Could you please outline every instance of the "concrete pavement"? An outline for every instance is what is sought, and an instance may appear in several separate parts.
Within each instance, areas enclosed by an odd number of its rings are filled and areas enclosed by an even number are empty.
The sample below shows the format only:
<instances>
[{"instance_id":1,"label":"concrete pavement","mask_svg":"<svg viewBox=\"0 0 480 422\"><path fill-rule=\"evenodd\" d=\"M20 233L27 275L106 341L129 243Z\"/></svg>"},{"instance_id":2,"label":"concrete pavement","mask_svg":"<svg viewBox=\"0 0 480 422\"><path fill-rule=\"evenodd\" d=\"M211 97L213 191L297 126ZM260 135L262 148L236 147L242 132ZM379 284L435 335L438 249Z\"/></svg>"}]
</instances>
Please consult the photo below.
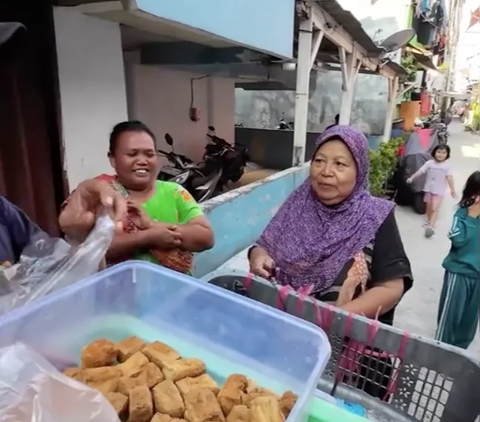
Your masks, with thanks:
<instances>
[{"instance_id":1,"label":"concrete pavement","mask_svg":"<svg viewBox=\"0 0 480 422\"><path fill-rule=\"evenodd\" d=\"M436 325L437 311L444 271L440 264L448 252L450 245L447 235L455 209L455 201L449 196L445 198L438 220L436 235L428 240L424 237L422 227L424 217L414 213L412 209L407 207L398 207L396 213L398 222L405 248L411 262L415 281L413 288L407 293L399 305L396 312L395 325L410 332L430 337L434 336ZM452 152L450 159L457 191L459 195L467 178L474 171L480 169L480 150L479 145L480 137L463 131L463 125L457 121L453 121L449 127L451 136L449 142ZM222 269L234 269L248 272L248 262L245 250L222 265ZM478 356L480 352L480 339L479 336L469 350Z\"/></svg>"}]
</instances>

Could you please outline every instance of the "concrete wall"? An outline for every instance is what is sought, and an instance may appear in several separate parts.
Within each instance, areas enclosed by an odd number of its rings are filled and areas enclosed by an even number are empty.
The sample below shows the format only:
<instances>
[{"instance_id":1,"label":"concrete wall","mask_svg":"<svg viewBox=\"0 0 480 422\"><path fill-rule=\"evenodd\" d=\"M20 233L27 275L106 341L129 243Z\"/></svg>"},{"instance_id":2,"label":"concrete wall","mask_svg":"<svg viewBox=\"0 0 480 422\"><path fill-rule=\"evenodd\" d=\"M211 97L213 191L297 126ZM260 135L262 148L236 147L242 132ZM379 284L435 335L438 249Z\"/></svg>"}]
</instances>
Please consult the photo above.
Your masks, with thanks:
<instances>
[{"instance_id":1,"label":"concrete wall","mask_svg":"<svg viewBox=\"0 0 480 422\"><path fill-rule=\"evenodd\" d=\"M65 162L70 190L83 180L111 170L107 157L109 133L115 124L128 118L120 29L118 24L87 16L69 8L54 7L55 31L58 63L62 129L65 149Z\"/></svg>"},{"instance_id":2,"label":"concrete wall","mask_svg":"<svg viewBox=\"0 0 480 422\"><path fill-rule=\"evenodd\" d=\"M309 163L301 167L290 168L262 180L221 195L203 203L202 207L213 228L215 235L215 245L213 249L199 254L195 257L194 270L194 276L199 278L215 270L226 261L255 242L271 219L290 194L294 190L305 180L309 171Z\"/></svg>"},{"instance_id":3,"label":"concrete wall","mask_svg":"<svg viewBox=\"0 0 480 422\"><path fill-rule=\"evenodd\" d=\"M275 128L284 112L285 120L294 121L295 92L291 91L245 91L241 89L235 89L235 119L237 123L243 123L245 127L260 128ZM353 125L367 134L382 135L386 116L388 84L386 79L380 76L359 74L357 78L355 89L351 121ZM333 71L317 75L317 86L309 101L308 125L307 130L311 132L320 132L334 122L334 116L339 113L341 101L341 73Z\"/></svg>"},{"instance_id":4,"label":"concrete wall","mask_svg":"<svg viewBox=\"0 0 480 422\"><path fill-rule=\"evenodd\" d=\"M207 126L214 125L219 136L233 142L234 138L234 110L235 106L234 91L234 81L230 79L209 77L193 81L194 101L194 106L200 109L200 122L192 122L189 117L189 111L191 99L191 80L202 75L133 63L127 63L127 87L130 118L141 120L151 127L157 138L157 147L163 149L167 148L164 138L165 133L170 133L174 140L175 150L195 160L201 159L206 141Z\"/></svg>"}]
</instances>

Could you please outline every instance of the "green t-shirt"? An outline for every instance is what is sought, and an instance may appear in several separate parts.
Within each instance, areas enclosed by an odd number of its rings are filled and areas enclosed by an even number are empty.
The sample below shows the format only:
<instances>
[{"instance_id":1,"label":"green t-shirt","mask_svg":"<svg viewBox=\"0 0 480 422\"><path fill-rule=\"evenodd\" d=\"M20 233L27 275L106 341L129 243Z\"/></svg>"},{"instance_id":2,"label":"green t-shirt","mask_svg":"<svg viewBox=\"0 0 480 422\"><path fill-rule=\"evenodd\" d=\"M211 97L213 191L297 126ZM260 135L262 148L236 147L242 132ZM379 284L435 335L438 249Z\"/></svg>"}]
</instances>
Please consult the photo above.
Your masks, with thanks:
<instances>
[{"instance_id":1,"label":"green t-shirt","mask_svg":"<svg viewBox=\"0 0 480 422\"><path fill-rule=\"evenodd\" d=\"M156 181L156 193L146 202L142 204L149 217L155 221L173 224L186 224L196 217L203 216L203 212L198 204L188 191L178 184L173 182L161 181ZM144 260L155 263L159 262L147 252L141 252L134 257L137 259Z\"/></svg>"}]
</instances>

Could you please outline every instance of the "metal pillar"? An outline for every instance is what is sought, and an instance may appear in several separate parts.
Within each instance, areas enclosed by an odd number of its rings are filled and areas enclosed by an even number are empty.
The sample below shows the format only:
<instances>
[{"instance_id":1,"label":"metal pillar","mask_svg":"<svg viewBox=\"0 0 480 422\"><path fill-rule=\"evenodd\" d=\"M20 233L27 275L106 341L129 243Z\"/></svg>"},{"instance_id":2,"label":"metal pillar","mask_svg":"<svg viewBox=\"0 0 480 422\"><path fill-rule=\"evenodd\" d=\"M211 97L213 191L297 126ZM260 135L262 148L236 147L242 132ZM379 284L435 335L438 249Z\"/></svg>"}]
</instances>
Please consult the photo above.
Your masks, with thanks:
<instances>
[{"instance_id":1,"label":"metal pillar","mask_svg":"<svg viewBox=\"0 0 480 422\"><path fill-rule=\"evenodd\" d=\"M308 18L302 20L300 24L298 42L298 53L296 71L296 83L295 106L294 125L293 150L292 165L297 166L303 164L305 160L306 140L308 117L309 87L311 69L315 61L323 36L323 32L319 31L313 36L313 26L312 13L310 12Z\"/></svg>"},{"instance_id":2,"label":"metal pillar","mask_svg":"<svg viewBox=\"0 0 480 422\"><path fill-rule=\"evenodd\" d=\"M357 61L355 50L351 53L347 53L343 47L339 47L339 52L342 77L342 95L340 113L339 124L344 125L348 125L350 122L351 112L353 103L355 83L356 78L362 62Z\"/></svg>"},{"instance_id":3,"label":"metal pillar","mask_svg":"<svg viewBox=\"0 0 480 422\"><path fill-rule=\"evenodd\" d=\"M391 136L393 120L394 115L396 107L396 101L399 85L399 78L394 76L394 79L388 79L388 105L386 115L383 138L385 142L386 141L390 140Z\"/></svg>"}]
</instances>

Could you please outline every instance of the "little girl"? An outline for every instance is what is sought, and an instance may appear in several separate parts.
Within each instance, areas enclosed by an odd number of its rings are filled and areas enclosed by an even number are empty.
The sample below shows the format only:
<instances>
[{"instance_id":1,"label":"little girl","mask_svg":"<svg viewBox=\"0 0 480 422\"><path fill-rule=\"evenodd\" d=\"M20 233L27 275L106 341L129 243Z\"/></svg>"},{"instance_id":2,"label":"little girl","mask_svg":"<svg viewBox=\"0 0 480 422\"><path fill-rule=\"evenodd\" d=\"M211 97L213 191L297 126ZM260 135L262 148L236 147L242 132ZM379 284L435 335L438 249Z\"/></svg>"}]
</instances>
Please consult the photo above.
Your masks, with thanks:
<instances>
[{"instance_id":1,"label":"little girl","mask_svg":"<svg viewBox=\"0 0 480 422\"><path fill-rule=\"evenodd\" d=\"M479 317L480 299L480 222L479 218L480 210L480 171L475 171L468 179L465 186L459 208L455 214L452 226L448 235L451 241L451 250L443 262L445 273L438 314L438 326L436 334L436 339L443 342L467 349L475 337Z\"/></svg>"},{"instance_id":2,"label":"little girl","mask_svg":"<svg viewBox=\"0 0 480 422\"><path fill-rule=\"evenodd\" d=\"M454 199L457 197L454 186L453 177L447 161L450 157L451 148L447 145L438 145L433 149L432 154L433 159L428 161L416 172L406 180L408 184L412 183L414 179L421 175L426 173L426 180L424 188L424 200L426 204L426 221L424 225L426 238L434 235L435 231L435 225L437 218L437 214L446 191L447 183L449 187L451 194Z\"/></svg>"}]
</instances>

